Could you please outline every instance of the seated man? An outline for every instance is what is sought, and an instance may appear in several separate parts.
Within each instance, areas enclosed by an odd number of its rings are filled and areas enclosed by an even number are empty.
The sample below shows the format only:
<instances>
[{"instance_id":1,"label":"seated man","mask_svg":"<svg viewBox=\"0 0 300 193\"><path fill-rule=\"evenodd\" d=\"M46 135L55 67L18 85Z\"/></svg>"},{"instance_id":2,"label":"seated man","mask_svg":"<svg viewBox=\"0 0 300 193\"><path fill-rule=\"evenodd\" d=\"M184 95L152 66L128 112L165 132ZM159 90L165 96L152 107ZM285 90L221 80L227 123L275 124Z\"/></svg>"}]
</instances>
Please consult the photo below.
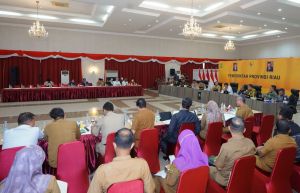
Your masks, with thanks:
<instances>
[{"instance_id":1,"label":"seated man","mask_svg":"<svg viewBox=\"0 0 300 193\"><path fill-rule=\"evenodd\" d=\"M69 83L68 85L71 87L75 87L76 85L75 80L73 78Z\"/></svg>"},{"instance_id":2,"label":"seated man","mask_svg":"<svg viewBox=\"0 0 300 193\"><path fill-rule=\"evenodd\" d=\"M39 139L43 138L43 134L38 127L34 127L35 125L35 115L29 112L24 112L19 115L18 120L18 127L9 129L6 129L4 132L2 149L6 149L15 147L24 146L37 145Z\"/></svg>"},{"instance_id":3,"label":"seated man","mask_svg":"<svg viewBox=\"0 0 300 193\"><path fill-rule=\"evenodd\" d=\"M121 86L121 84L118 77L117 76L115 81L113 81L113 86Z\"/></svg>"},{"instance_id":4,"label":"seated man","mask_svg":"<svg viewBox=\"0 0 300 193\"><path fill-rule=\"evenodd\" d=\"M230 176L231 171L235 161L240 158L245 156L254 155L256 151L254 143L249 139L244 137L243 134L245 130L244 123L242 119L238 117L234 117L231 122L229 129L231 133L232 137L227 142L222 145L218 156L214 160L214 166L210 166L210 174L211 178L215 180L219 184L222 186L227 186Z\"/></svg>"},{"instance_id":5,"label":"seated man","mask_svg":"<svg viewBox=\"0 0 300 193\"><path fill-rule=\"evenodd\" d=\"M88 193L102 193L107 192L108 189L112 184L121 182L130 181L138 179L142 180L144 184L144 193L154 193L155 185L148 165L146 161L140 158L130 158L130 152L134 145L134 136L131 130L124 128L116 132L115 136L115 140L113 144L115 149L116 155L112 162L105 164L100 165L96 171L88 189Z\"/></svg>"},{"instance_id":6,"label":"seated man","mask_svg":"<svg viewBox=\"0 0 300 193\"><path fill-rule=\"evenodd\" d=\"M248 89L246 93L245 94L249 96L247 97L256 97L257 93L255 88L254 88L252 84L249 84L248 87Z\"/></svg>"},{"instance_id":7,"label":"seated man","mask_svg":"<svg viewBox=\"0 0 300 193\"><path fill-rule=\"evenodd\" d=\"M85 79L87 78L83 78L81 83L79 84L82 86L89 86L89 82Z\"/></svg>"},{"instance_id":8,"label":"seated man","mask_svg":"<svg viewBox=\"0 0 300 193\"><path fill-rule=\"evenodd\" d=\"M233 94L233 92L232 88L228 83L224 83L224 87L221 92L221 93L228 94Z\"/></svg>"},{"instance_id":9,"label":"seated man","mask_svg":"<svg viewBox=\"0 0 300 193\"><path fill-rule=\"evenodd\" d=\"M192 105L192 100L189 98L184 98L182 101L182 109L177 113L172 116L169 127L161 142L161 147L163 152L167 152L167 145L168 143L172 144L176 144L179 133L179 130L182 123L195 123L195 135L199 135L200 131L200 122L198 118L194 113L190 112L190 108Z\"/></svg>"},{"instance_id":10,"label":"seated man","mask_svg":"<svg viewBox=\"0 0 300 193\"><path fill-rule=\"evenodd\" d=\"M236 114L236 116L243 118L243 120L244 120L249 117L254 115L253 114L252 109L245 103L246 101L245 97L241 96L238 96L236 100L236 103L238 108Z\"/></svg>"},{"instance_id":11,"label":"seated man","mask_svg":"<svg viewBox=\"0 0 300 193\"><path fill-rule=\"evenodd\" d=\"M214 84L214 86L210 89L213 91L215 91L220 92L221 88L217 80Z\"/></svg>"},{"instance_id":12,"label":"seated man","mask_svg":"<svg viewBox=\"0 0 300 193\"><path fill-rule=\"evenodd\" d=\"M136 102L136 106L138 107L138 111L134 116L132 124L132 129L134 133L135 137L135 147L138 147L141 131L144 129L151 128L155 127L154 126L155 118L155 114L150 110L147 108L146 107L146 102L144 98L139 98Z\"/></svg>"},{"instance_id":13,"label":"seated man","mask_svg":"<svg viewBox=\"0 0 300 193\"><path fill-rule=\"evenodd\" d=\"M124 126L124 121L125 119L123 115L114 113L114 107L112 103L108 102L106 102L103 106L103 111L104 117L100 119L99 124L97 125L92 125L91 129L92 134L95 134L93 135L98 136L101 132L102 136L102 139L100 143L97 143L96 147L96 151L102 155L106 154L105 153L106 141L107 136L111 133L116 132L119 128L123 128Z\"/></svg>"},{"instance_id":14,"label":"seated man","mask_svg":"<svg viewBox=\"0 0 300 193\"><path fill-rule=\"evenodd\" d=\"M285 90L283 89L279 89L278 93L277 102L281 102L286 101L288 100L288 96L285 95Z\"/></svg>"},{"instance_id":15,"label":"seated man","mask_svg":"<svg viewBox=\"0 0 300 193\"><path fill-rule=\"evenodd\" d=\"M192 88L195 89L199 89L199 86L196 80L193 80L192 84L191 85Z\"/></svg>"},{"instance_id":16,"label":"seated man","mask_svg":"<svg viewBox=\"0 0 300 193\"><path fill-rule=\"evenodd\" d=\"M128 86L128 79L126 78L122 81L121 85L122 83L122 86Z\"/></svg>"},{"instance_id":17,"label":"seated man","mask_svg":"<svg viewBox=\"0 0 300 193\"><path fill-rule=\"evenodd\" d=\"M49 87L53 87L54 85L54 84L49 77L44 83L44 86Z\"/></svg>"},{"instance_id":18,"label":"seated man","mask_svg":"<svg viewBox=\"0 0 300 193\"><path fill-rule=\"evenodd\" d=\"M248 92L248 85L243 85L238 92L238 95L246 95Z\"/></svg>"},{"instance_id":19,"label":"seated man","mask_svg":"<svg viewBox=\"0 0 300 193\"><path fill-rule=\"evenodd\" d=\"M206 87L206 85L202 82L201 81L197 81L198 85L200 90L204 90Z\"/></svg>"},{"instance_id":20,"label":"seated man","mask_svg":"<svg viewBox=\"0 0 300 193\"><path fill-rule=\"evenodd\" d=\"M53 108L50 112L49 114L53 121L54 122L47 124L44 131L45 137L48 141L48 155L49 165L54 168L57 168L57 153L59 145L62 144L79 140L80 136L80 131L75 121L66 120L65 115L63 109L59 108Z\"/></svg>"},{"instance_id":21,"label":"seated man","mask_svg":"<svg viewBox=\"0 0 300 193\"><path fill-rule=\"evenodd\" d=\"M269 91L266 95L265 98L272 100L275 100L275 102L278 96L276 90L276 86L275 85L271 85Z\"/></svg>"},{"instance_id":22,"label":"seated man","mask_svg":"<svg viewBox=\"0 0 300 193\"><path fill-rule=\"evenodd\" d=\"M296 143L294 139L293 138L289 136L290 131L289 122L286 120L278 120L276 124L276 131L277 135L269 139L264 145L264 146L257 147L257 151L258 155L256 157L256 166L261 169L267 172L272 172L272 170L274 166L276 157L279 150L283 148L292 147L296 147Z\"/></svg>"},{"instance_id":23,"label":"seated man","mask_svg":"<svg viewBox=\"0 0 300 193\"><path fill-rule=\"evenodd\" d=\"M101 78L99 78L96 84L98 86L105 86L105 83L103 79Z\"/></svg>"}]
</instances>

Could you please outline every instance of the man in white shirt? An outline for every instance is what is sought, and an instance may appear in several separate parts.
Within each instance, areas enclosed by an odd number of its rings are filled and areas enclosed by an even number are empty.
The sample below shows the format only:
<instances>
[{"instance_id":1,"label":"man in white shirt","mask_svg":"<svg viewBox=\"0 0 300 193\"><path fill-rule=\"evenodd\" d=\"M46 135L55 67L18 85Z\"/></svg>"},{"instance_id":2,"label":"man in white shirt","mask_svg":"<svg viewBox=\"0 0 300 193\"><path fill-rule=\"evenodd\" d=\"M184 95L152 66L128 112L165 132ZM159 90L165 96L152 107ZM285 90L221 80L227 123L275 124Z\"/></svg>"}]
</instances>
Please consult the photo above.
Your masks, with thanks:
<instances>
[{"instance_id":1,"label":"man in white shirt","mask_svg":"<svg viewBox=\"0 0 300 193\"><path fill-rule=\"evenodd\" d=\"M233 92L232 88L228 83L224 83L224 87L221 92L221 93L228 94L233 94Z\"/></svg>"},{"instance_id":2,"label":"man in white shirt","mask_svg":"<svg viewBox=\"0 0 300 193\"><path fill-rule=\"evenodd\" d=\"M105 151L106 143L106 139L109 134L117 131L121 128L123 128L125 124L125 119L124 115L114 113L114 107L112 103L108 102L106 102L103 106L103 111L104 117L100 119L98 124L91 127L92 133L93 135L97 136L101 133L102 134L102 138L101 142L96 145L96 151L102 155L104 155Z\"/></svg>"},{"instance_id":3,"label":"man in white shirt","mask_svg":"<svg viewBox=\"0 0 300 193\"><path fill-rule=\"evenodd\" d=\"M117 76L115 81L113 81L113 86L121 86L121 84L118 78Z\"/></svg>"},{"instance_id":4,"label":"man in white shirt","mask_svg":"<svg viewBox=\"0 0 300 193\"><path fill-rule=\"evenodd\" d=\"M38 139L39 139L43 138L43 134L41 130L37 127L33 127L35 126L35 115L32 113L28 112L24 112L19 115L18 120L18 127L5 130L3 138L3 144L2 149L6 149L15 147L24 146L36 145L38 143Z\"/></svg>"}]
</instances>

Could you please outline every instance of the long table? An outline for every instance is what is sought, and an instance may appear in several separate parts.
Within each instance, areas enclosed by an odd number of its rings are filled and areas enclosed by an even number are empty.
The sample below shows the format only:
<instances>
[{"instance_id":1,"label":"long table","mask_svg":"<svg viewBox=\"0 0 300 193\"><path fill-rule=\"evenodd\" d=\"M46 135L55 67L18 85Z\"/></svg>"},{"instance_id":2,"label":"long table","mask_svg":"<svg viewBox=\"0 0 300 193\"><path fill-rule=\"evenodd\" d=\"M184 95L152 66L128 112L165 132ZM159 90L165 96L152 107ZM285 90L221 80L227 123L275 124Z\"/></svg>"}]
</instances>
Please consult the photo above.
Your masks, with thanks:
<instances>
[{"instance_id":1,"label":"long table","mask_svg":"<svg viewBox=\"0 0 300 193\"><path fill-rule=\"evenodd\" d=\"M103 98L114 97L138 96L143 96L143 90L142 86L117 86L105 87L89 86L87 87L55 87L49 88L45 87L37 88L6 88L2 90L2 102L14 102L35 101L56 100L79 99Z\"/></svg>"},{"instance_id":2,"label":"long table","mask_svg":"<svg viewBox=\"0 0 300 193\"><path fill-rule=\"evenodd\" d=\"M159 85L159 94L160 94L177 97L181 98L185 97L189 97L193 99L194 101L198 101L201 103L206 104L209 100L213 100L216 101L219 106L223 103L228 106L229 105L233 106L231 107L236 107L236 101L237 95L222 94L222 93L212 91L202 90L195 89L187 87L180 87L165 85ZM260 101L252 99L246 99L246 102L249 107L254 110L262 112L264 114L272 114L276 116L278 114L283 103L279 102L280 103L270 103L262 101Z\"/></svg>"}]
</instances>

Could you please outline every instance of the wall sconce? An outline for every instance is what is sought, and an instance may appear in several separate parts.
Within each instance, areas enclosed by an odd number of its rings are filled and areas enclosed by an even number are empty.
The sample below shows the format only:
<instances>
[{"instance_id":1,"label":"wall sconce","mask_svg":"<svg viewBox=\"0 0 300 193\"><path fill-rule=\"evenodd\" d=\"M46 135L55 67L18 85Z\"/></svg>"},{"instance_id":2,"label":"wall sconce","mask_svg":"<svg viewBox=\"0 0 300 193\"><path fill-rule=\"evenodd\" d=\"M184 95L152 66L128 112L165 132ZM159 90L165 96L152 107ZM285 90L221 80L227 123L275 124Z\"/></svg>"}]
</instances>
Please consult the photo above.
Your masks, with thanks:
<instances>
[{"instance_id":1,"label":"wall sconce","mask_svg":"<svg viewBox=\"0 0 300 193\"><path fill-rule=\"evenodd\" d=\"M92 74L97 74L98 72L98 68L96 66L92 66L89 68L89 72Z\"/></svg>"}]
</instances>

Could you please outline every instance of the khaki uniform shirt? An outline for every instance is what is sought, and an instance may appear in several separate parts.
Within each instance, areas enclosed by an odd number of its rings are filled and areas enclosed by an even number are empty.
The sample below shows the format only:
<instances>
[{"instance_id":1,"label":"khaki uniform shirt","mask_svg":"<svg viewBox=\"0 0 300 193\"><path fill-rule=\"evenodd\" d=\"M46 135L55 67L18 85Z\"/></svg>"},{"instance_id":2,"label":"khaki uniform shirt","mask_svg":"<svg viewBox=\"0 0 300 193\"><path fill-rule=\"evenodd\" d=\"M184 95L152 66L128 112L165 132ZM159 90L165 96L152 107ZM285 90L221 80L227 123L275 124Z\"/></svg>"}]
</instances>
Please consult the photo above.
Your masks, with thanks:
<instances>
[{"instance_id":1,"label":"khaki uniform shirt","mask_svg":"<svg viewBox=\"0 0 300 193\"><path fill-rule=\"evenodd\" d=\"M96 171L89 188L87 193L106 193L108 189L112 184L121 182L130 181L138 179L142 180L144 184L144 193L154 193L155 185L148 165L146 161L140 158L131 158L128 154L128 156L114 158L112 162L106 164L100 165Z\"/></svg>"},{"instance_id":2,"label":"khaki uniform shirt","mask_svg":"<svg viewBox=\"0 0 300 193\"><path fill-rule=\"evenodd\" d=\"M132 128L135 132L135 147L138 147L140 136L141 131L144 129L149 128L153 128L154 126L155 118L155 114L150 110L146 108L140 110L135 114L132 125Z\"/></svg>"},{"instance_id":3,"label":"khaki uniform shirt","mask_svg":"<svg viewBox=\"0 0 300 193\"><path fill-rule=\"evenodd\" d=\"M48 153L49 165L54 168L57 168L57 154L59 145L62 144L75 141L80 139L80 131L75 121L71 121L63 119L58 119L58 120L51 123L46 126L44 132L45 137L48 141Z\"/></svg>"},{"instance_id":4,"label":"khaki uniform shirt","mask_svg":"<svg viewBox=\"0 0 300 193\"><path fill-rule=\"evenodd\" d=\"M214 86L213 87L211 90L213 91L217 91L220 92L221 88L220 85L216 85Z\"/></svg>"},{"instance_id":5,"label":"khaki uniform shirt","mask_svg":"<svg viewBox=\"0 0 300 193\"><path fill-rule=\"evenodd\" d=\"M281 134L279 134L268 140L260 151L262 155L256 156L256 165L261 169L268 172L272 172L272 169L274 166L278 151L283 148L292 147L296 147L296 143L294 139L291 137L287 135Z\"/></svg>"},{"instance_id":6,"label":"khaki uniform shirt","mask_svg":"<svg viewBox=\"0 0 300 193\"><path fill-rule=\"evenodd\" d=\"M212 175L212 178L218 183L223 186L227 186L230 177L231 171L235 161L236 160L242 157L246 156L253 155L256 153L256 149L254 144L250 139L243 137L241 138L230 138L227 143L224 143L221 147L219 154L216 159L215 164L216 168L216 172Z\"/></svg>"},{"instance_id":7,"label":"khaki uniform shirt","mask_svg":"<svg viewBox=\"0 0 300 193\"><path fill-rule=\"evenodd\" d=\"M252 111L252 110L248 105L244 104L243 106L239 107L238 108L237 113L236 111L236 116L243 118L244 120L249 117L254 115Z\"/></svg>"}]
</instances>

